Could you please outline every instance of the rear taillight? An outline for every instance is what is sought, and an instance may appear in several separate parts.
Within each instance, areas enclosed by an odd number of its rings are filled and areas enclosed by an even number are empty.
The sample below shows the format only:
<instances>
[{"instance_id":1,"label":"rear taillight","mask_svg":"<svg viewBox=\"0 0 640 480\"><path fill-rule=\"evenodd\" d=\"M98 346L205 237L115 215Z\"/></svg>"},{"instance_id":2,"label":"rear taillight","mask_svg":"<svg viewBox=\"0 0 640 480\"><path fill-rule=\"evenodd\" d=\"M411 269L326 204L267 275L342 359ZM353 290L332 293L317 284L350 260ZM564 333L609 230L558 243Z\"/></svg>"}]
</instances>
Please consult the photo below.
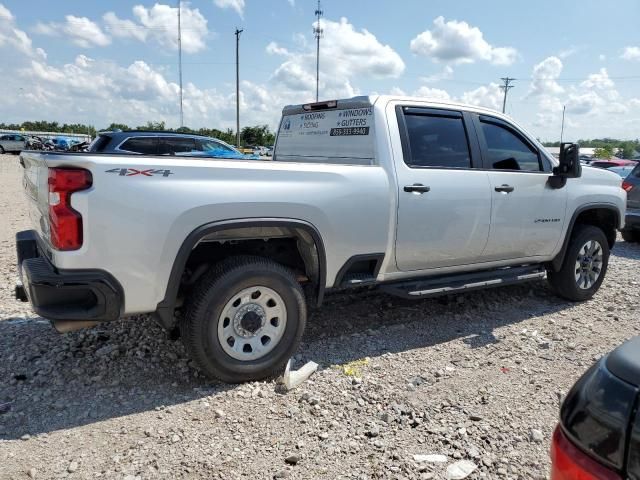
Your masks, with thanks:
<instances>
[{"instance_id":1,"label":"rear taillight","mask_svg":"<svg viewBox=\"0 0 640 480\"><path fill-rule=\"evenodd\" d=\"M49 208L50 240L54 249L66 251L79 249L82 245L83 237L82 216L71 207L71 197L72 193L87 189L92 185L92 176L88 170L67 168L50 168L48 180L49 190Z\"/></svg>"},{"instance_id":2,"label":"rear taillight","mask_svg":"<svg viewBox=\"0 0 640 480\"><path fill-rule=\"evenodd\" d=\"M603 466L584 453L572 444L563 432L559 425L555 431L552 439L551 452L552 467L551 472L551 480L621 480L622 478L614 471Z\"/></svg>"},{"instance_id":3,"label":"rear taillight","mask_svg":"<svg viewBox=\"0 0 640 480\"><path fill-rule=\"evenodd\" d=\"M626 192L630 192L634 187L634 185L630 183L625 180L626 181L623 181L621 186Z\"/></svg>"}]
</instances>

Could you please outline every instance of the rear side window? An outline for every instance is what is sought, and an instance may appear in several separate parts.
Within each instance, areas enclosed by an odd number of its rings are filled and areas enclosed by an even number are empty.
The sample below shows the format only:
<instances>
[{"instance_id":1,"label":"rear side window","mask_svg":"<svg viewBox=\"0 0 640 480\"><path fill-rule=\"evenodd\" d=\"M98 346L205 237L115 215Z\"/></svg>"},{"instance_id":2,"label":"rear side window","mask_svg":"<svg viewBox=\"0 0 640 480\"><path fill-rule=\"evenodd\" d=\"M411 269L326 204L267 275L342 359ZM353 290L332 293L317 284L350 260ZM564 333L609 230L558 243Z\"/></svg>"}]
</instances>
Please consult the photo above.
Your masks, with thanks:
<instances>
[{"instance_id":1,"label":"rear side window","mask_svg":"<svg viewBox=\"0 0 640 480\"><path fill-rule=\"evenodd\" d=\"M196 151L196 144L194 138L174 137L164 137L160 139L160 144L159 149L161 155L178 155L182 153L188 153Z\"/></svg>"},{"instance_id":2,"label":"rear side window","mask_svg":"<svg viewBox=\"0 0 640 480\"><path fill-rule=\"evenodd\" d=\"M491 168L501 170L541 171L542 170L537 151L530 146L514 132L507 128L496 123L481 121L482 130L486 142L488 158Z\"/></svg>"},{"instance_id":3,"label":"rear side window","mask_svg":"<svg viewBox=\"0 0 640 480\"><path fill-rule=\"evenodd\" d=\"M149 155L157 154L157 137L133 137L126 140L121 146L120 144L119 150L136 153L143 154L151 154Z\"/></svg>"},{"instance_id":4,"label":"rear side window","mask_svg":"<svg viewBox=\"0 0 640 480\"><path fill-rule=\"evenodd\" d=\"M409 167L471 168L471 159L467 136L462 117L454 117L407 114L405 118L409 147L409 152L405 152L405 161Z\"/></svg>"},{"instance_id":5,"label":"rear side window","mask_svg":"<svg viewBox=\"0 0 640 480\"><path fill-rule=\"evenodd\" d=\"M107 135L98 135L91 143L88 148L88 152L99 152L103 151L108 144L111 139L111 137Z\"/></svg>"}]
</instances>

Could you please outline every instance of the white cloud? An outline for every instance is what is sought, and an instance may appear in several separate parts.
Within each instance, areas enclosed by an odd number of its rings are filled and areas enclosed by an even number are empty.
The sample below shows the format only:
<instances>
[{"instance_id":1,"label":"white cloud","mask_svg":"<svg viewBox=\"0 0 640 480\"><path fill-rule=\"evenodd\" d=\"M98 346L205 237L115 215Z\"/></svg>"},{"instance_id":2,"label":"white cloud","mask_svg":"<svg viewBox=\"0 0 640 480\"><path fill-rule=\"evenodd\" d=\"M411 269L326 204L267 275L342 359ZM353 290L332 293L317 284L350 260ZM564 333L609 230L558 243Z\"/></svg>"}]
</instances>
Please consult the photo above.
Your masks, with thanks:
<instances>
[{"instance_id":1,"label":"white cloud","mask_svg":"<svg viewBox=\"0 0 640 480\"><path fill-rule=\"evenodd\" d=\"M441 89L433 88L426 86L420 86L413 94L413 96L424 97L431 99L437 100L450 101L451 99L450 95L446 91Z\"/></svg>"},{"instance_id":2,"label":"white cloud","mask_svg":"<svg viewBox=\"0 0 640 480\"><path fill-rule=\"evenodd\" d=\"M599 60L602 61L606 61L606 55L602 54L601 53L598 57Z\"/></svg>"},{"instance_id":3,"label":"white cloud","mask_svg":"<svg viewBox=\"0 0 640 480\"><path fill-rule=\"evenodd\" d=\"M568 99L566 104L567 108L567 112L579 115L582 115L590 113L597 107L601 106L603 102L602 98L594 91L588 91L586 92L569 94Z\"/></svg>"},{"instance_id":4,"label":"white cloud","mask_svg":"<svg viewBox=\"0 0 640 480\"><path fill-rule=\"evenodd\" d=\"M540 95L555 95L563 92L565 90L556 82L561 73L563 68L562 60L555 56L551 56L534 66L533 70L531 86L529 94L533 96Z\"/></svg>"},{"instance_id":5,"label":"white cloud","mask_svg":"<svg viewBox=\"0 0 640 480\"><path fill-rule=\"evenodd\" d=\"M105 30L110 33L113 37L124 38L132 38L139 41L144 42L146 41L148 32L145 27L130 20L118 18L114 12L108 12L102 17L105 24Z\"/></svg>"},{"instance_id":6,"label":"white cloud","mask_svg":"<svg viewBox=\"0 0 640 480\"><path fill-rule=\"evenodd\" d=\"M289 51L285 48L278 45L277 42L272 41L267 45L266 49L265 49L268 54L273 55L289 56Z\"/></svg>"},{"instance_id":7,"label":"white cloud","mask_svg":"<svg viewBox=\"0 0 640 480\"><path fill-rule=\"evenodd\" d=\"M601 68L598 73L594 73L589 75L586 80L581 83L581 86L585 88L595 88L603 90L606 89L610 89L614 87L614 83L609 77L606 68Z\"/></svg>"},{"instance_id":8,"label":"white cloud","mask_svg":"<svg viewBox=\"0 0 640 480\"><path fill-rule=\"evenodd\" d=\"M148 31L146 39L153 39L162 46L177 50L178 46L177 37L178 24L176 7L156 3L153 7L147 8L139 4L133 8L133 13L139 23ZM196 53L206 48L205 39L208 34L207 20L197 8L193 9L189 7L189 3L183 2L181 6L182 48L185 53Z\"/></svg>"},{"instance_id":9,"label":"white cloud","mask_svg":"<svg viewBox=\"0 0 640 480\"><path fill-rule=\"evenodd\" d=\"M461 100L464 103L485 107L500 111L502 107L503 96L503 92L500 88L499 84L492 82L486 86L481 86L473 90L463 93Z\"/></svg>"},{"instance_id":10,"label":"white cloud","mask_svg":"<svg viewBox=\"0 0 640 480\"><path fill-rule=\"evenodd\" d=\"M495 65L509 65L515 62L517 55L517 50L512 47L494 47L485 40L482 32L479 28L470 26L467 22L454 20L445 22L444 17L440 16L433 21L434 26L432 30L426 30L415 37L410 44L411 51L416 54L426 56L437 62L444 62L456 64L471 63L479 61L487 61Z\"/></svg>"},{"instance_id":11,"label":"white cloud","mask_svg":"<svg viewBox=\"0 0 640 480\"><path fill-rule=\"evenodd\" d=\"M399 55L388 45L383 44L370 32L365 29L358 31L345 17L338 22L323 20L322 25L325 35L321 48L320 62L321 66L320 87L322 98L331 98L352 95L356 91L351 84L351 79L360 76L379 78L397 78L404 72L405 64ZM294 92L301 101L306 101L314 96L315 86L315 48L303 44L300 51L292 52L272 42L267 47L267 53L288 57L276 70L271 80L274 88Z\"/></svg>"},{"instance_id":12,"label":"white cloud","mask_svg":"<svg viewBox=\"0 0 640 480\"><path fill-rule=\"evenodd\" d=\"M24 31L17 28L15 21L15 17L10 10L6 8L3 4L0 4L0 47L7 46L30 57L46 57L46 53L42 49L38 48L34 49L31 38Z\"/></svg>"},{"instance_id":13,"label":"white cloud","mask_svg":"<svg viewBox=\"0 0 640 480\"><path fill-rule=\"evenodd\" d=\"M453 68L449 65L445 65L442 71L438 73L425 77L421 77L421 81L428 83L433 83L441 81L452 77L453 73Z\"/></svg>"},{"instance_id":14,"label":"white cloud","mask_svg":"<svg viewBox=\"0 0 640 480\"><path fill-rule=\"evenodd\" d=\"M624 50L621 56L622 59L633 61L640 61L640 47L636 46L627 46Z\"/></svg>"},{"instance_id":15,"label":"white cloud","mask_svg":"<svg viewBox=\"0 0 640 480\"><path fill-rule=\"evenodd\" d=\"M111 42L111 38L103 32L100 26L86 17L77 17L73 15L66 15L64 23L49 22L51 23L38 23L33 31L42 35L57 36L64 36L68 38L75 44L83 48L89 48L95 46L108 46Z\"/></svg>"},{"instance_id":16,"label":"white cloud","mask_svg":"<svg viewBox=\"0 0 640 480\"><path fill-rule=\"evenodd\" d=\"M234 10L242 17L244 12L245 4L245 0L214 0L214 4L218 7L224 9L229 8Z\"/></svg>"}]
</instances>

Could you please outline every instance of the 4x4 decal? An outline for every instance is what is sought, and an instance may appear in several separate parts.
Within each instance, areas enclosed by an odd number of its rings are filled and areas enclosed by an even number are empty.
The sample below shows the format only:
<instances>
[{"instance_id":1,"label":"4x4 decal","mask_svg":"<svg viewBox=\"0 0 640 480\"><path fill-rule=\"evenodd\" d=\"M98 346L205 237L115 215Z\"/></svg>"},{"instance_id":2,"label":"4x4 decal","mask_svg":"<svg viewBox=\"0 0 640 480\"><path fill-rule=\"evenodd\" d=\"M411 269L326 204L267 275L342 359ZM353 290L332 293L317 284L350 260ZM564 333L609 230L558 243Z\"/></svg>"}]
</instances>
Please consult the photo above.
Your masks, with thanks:
<instances>
[{"instance_id":1,"label":"4x4 decal","mask_svg":"<svg viewBox=\"0 0 640 480\"><path fill-rule=\"evenodd\" d=\"M174 173L169 170L165 169L149 169L141 170L132 168L115 168L105 171L105 173L116 173L120 176L131 176L140 175L147 176L162 175L163 177L167 177Z\"/></svg>"}]
</instances>

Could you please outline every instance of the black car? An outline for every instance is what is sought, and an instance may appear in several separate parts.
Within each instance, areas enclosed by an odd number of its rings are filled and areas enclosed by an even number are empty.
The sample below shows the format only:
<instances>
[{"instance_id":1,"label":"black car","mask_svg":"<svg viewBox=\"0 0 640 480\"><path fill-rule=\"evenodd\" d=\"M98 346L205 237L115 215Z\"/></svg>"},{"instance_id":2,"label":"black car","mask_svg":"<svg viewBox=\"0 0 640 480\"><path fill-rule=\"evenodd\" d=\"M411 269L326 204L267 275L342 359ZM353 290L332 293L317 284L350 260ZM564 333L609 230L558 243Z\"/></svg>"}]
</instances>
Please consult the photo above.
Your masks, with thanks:
<instances>
[{"instance_id":1,"label":"black car","mask_svg":"<svg viewBox=\"0 0 640 480\"><path fill-rule=\"evenodd\" d=\"M601 359L582 376L569 392L561 407L560 422L554 433L551 450L552 466L551 480L576 480L617 479L640 480L640 373L640 336L628 341Z\"/></svg>"},{"instance_id":2,"label":"black car","mask_svg":"<svg viewBox=\"0 0 640 480\"><path fill-rule=\"evenodd\" d=\"M624 180L621 187L627 192L627 209L625 219L625 227L621 232L625 241L630 242L640 242L640 162Z\"/></svg>"},{"instance_id":3,"label":"black car","mask_svg":"<svg viewBox=\"0 0 640 480\"><path fill-rule=\"evenodd\" d=\"M233 147L220 140L208 137L196 135L171 132L147 131L118 131L100 132L88 148L88 152L99 153L122 154L161 155L171 155L201 157L249 158Z\"/></svg>"}]
</instances>

